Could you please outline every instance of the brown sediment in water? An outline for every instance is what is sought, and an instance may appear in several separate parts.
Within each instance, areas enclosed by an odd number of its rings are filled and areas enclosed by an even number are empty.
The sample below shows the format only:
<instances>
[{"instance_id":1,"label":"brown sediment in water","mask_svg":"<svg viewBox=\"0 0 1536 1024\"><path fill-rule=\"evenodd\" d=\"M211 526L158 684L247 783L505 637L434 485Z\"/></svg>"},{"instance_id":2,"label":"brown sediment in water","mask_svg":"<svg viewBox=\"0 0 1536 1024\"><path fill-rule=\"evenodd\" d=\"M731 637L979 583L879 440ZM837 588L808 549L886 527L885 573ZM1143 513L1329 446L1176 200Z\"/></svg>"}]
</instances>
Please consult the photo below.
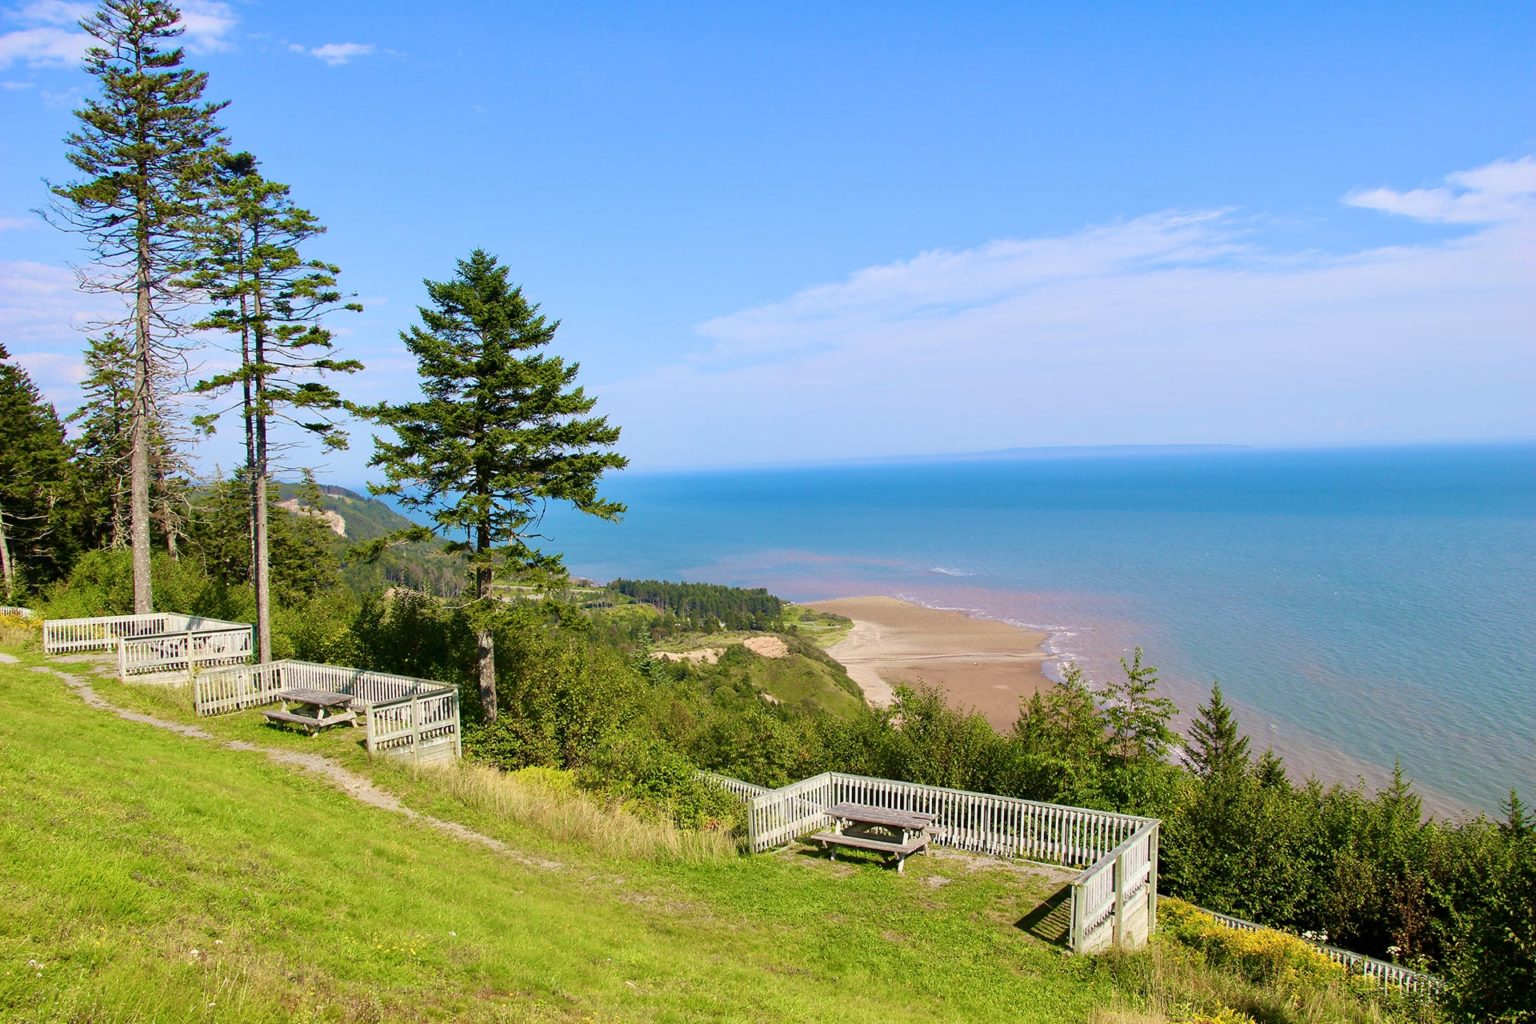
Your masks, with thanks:
<instances>
[{"instance_id":1,"label":"brown sediment in water","mask_svg":"<svg viewBox=\"0 0 1536 1024\"><path fill-rule=\"evenodd\" d=\"M845 616L855 621L850 635L827 650L830 655L844 665L871 704L878 706L890 703L895 685L926 683L944 692L955 705L981 712L994 727L1005 731L1016 721L1021 701L1056 684L1044 674L1044 634L993 620L975 618L958 611L930 609L894 598L874 596L813 602L809 607Z\"/></svg>"}]
</instances>

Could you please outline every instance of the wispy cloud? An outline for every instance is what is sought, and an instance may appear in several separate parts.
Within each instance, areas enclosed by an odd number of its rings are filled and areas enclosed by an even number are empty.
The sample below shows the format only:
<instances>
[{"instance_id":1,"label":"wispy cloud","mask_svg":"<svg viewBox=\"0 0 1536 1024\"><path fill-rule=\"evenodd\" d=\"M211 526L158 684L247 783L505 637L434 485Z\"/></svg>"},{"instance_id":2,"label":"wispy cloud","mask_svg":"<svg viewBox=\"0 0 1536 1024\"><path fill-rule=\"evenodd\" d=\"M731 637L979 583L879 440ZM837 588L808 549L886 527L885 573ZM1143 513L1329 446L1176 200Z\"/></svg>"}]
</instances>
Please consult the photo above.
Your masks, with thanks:
<instances>
[{"instance_id":1,"label":"wispy cloud","mask_svg":"<svg viewBox=\"0 0 1536 1024\"><path fill-rule=\"evenodd\" d=\"M1499 161L1474 170L1447 175L1446 186L1405 191L1381 188L1349 193L1344 200L1348 204L1431 222L1466 224L1492 224L1530 219L1536 215L1536 159L1528 156L1517 160Z\"/></svg>"},{"instance_id":2,"label":"wispy cloud","mask_svg":"<svg viewBox=\"0 0 1536 1024\"><path fill-rule=\"evenodd\" d=\"M39 226L40 220L33 218L24 218L0 216L0 231L28 230Z\"/></svg>"},{"instance_id":3,"label":"wispy cloud","mask_svg":"<svg viewBox=\"0 0 1536 1024\"><path fill-rule=\"evenodd\" d=\"M783 459L807 452L825 456L995 448L1031 444L1208 441L1313 443L1536 435L1528 382L1536 377L1536 162L1521 158L1451 175L1442 189L1350 193L1342 201L1428 222L1469 225L1458 237L1339 253L1284 250L1258 243L1251 224L1229 210L1160 213L1056 237L996 241L971 249L926 252L699 325L709 347L694 357L599 391L644 461L672 464Z\"/></svg>"},{"instance_id":4,"label":"wispy cloud","mask_svg":"<svg viewBox=\"0 0 1536 1024\"><path fill-rule=\"evenodd\" d=\"M314 57L331 66L345 65L355 58L371 55L377 50L373 44L347 42L345 43L328 43L311 48L298 44L290 44L289 49L294 52Z\"/></svg>"},{"instance_id":5,"label":"wispy cloud","mask_svg":"<svg viewBox=\"0 0 1536 1024\"><path fill-rule=\"evenodd\" d=\"M4 12L4 20L22 27L0 34L0 70L18 64L36 68L72 66L78 64L93 40L79 28L80 20L90 15L95 8L92 4L66 2L62 0L35 0ZM237 18L229 4L218 0L184 0L182 7L183 42L190 51L202 53L228 49Z\"/></svg>"}]
</instances>

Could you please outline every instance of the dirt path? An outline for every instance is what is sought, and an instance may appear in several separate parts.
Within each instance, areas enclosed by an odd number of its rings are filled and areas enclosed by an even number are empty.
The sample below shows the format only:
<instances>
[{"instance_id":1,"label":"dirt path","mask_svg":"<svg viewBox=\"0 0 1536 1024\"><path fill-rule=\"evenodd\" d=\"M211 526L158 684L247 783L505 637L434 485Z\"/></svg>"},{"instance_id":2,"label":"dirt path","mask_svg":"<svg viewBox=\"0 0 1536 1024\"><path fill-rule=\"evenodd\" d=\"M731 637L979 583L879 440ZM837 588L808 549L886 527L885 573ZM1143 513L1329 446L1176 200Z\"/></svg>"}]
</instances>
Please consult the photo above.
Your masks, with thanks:
<instances>
[{"instance_id":1,"label":"dirt path","mask_svg":"<svg viewBox=\"0 0 1536 1024\"><path fill-rule=\"evenodd\" d=\"M114 715L124 720L159 728L187 738L211 742L232 750L261 752L276 763L297 767L315 775L357 801L426 825L454 838L485 847L524 865L544 870L563 870L561 862L534 857L510 847L502 841L459 824L419 812L405 805L393 794L376 786L372 781L320 755L263 746L240 740L224 740L197 726L170 721L117 706L99 695L86 680L54 668L39 666L32 671L53 675L73 689L88 706ZM15 657L0 653L0 662L15 663Z\"/></svg>"}]
</instances>

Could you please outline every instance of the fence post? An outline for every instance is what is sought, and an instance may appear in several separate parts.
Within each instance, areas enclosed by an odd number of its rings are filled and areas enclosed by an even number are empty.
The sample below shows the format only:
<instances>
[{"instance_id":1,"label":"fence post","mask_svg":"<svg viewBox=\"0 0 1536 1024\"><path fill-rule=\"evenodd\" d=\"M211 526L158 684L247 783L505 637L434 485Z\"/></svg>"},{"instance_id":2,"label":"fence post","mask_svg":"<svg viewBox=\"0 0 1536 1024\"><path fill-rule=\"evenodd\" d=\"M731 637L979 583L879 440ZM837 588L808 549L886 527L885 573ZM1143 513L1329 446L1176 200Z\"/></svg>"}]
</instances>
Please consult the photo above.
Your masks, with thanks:
<instances>
[{"instance_id":1,"label":"fence post","mask_svg":"<svg viewBox=\"0 0 1536 1024\"><path fill-rule=\"evenodd\" d=\"M1124 946L1125 904L1123 889L1124 883L1124 853L1119 853L1114 860L1112 870L1112 895L1113 905L1112 945L1117 948Z\"/></svg>"},{"instance_id":2,"label":"fence post","mask_svg":"<svg viewBox=\"0 0 1536 1024\"><path fill-rule=\"evenodd\" d=\"M412 756L413 762L419 762L420 754L420 703L419 698L412 696L409 704L411 720L411 730Z\"/></svg>"},{"instance_id":3,"label":"fence post","mask_svg":"<svg viewBox=\"0 0 1536 1024\"><path fill-rule=\"evenodd\" d=\"M1079 883L1073 882L1070 886L1071 910L1071 920L1069 938L1069 948L1074 952L1082 952L1084 939L1083 932L1084 924L1083 920L1084 906L1082 887Z\"/></svg>"},{"instance_id":4,"label":"fence post","mask_svg":"<svg viewBox=\"0 0 1536 1024\"><path fill-rule=\"evenodd\" d=\"M126 648L125 641L122 637L117 640L117 651L118 677L120 681L125 681L127 677Z\"/></svg>"},{"instance_id":5,"label":"fence post","mask_svg":"<svg viewBox=\"0 0 1536 1024\"><path fill-rule=\"evenodd\" d=\"M1149 942L1156 929L1157 890L1159 867L1160 823L1155 823L1152 827L1149 843L1149 860L1150 868L1147 886L1147 934Z\"/></svg>"}]
</instances>

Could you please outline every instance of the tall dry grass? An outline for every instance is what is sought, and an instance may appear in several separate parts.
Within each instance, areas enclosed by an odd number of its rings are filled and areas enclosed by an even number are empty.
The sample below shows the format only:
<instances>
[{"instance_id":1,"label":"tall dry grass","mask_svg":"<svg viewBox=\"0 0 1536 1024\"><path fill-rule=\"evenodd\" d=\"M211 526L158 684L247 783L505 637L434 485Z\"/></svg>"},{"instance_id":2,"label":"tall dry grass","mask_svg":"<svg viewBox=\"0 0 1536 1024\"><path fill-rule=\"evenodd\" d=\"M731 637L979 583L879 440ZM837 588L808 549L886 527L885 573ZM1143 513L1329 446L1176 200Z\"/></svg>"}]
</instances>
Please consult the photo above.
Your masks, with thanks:
<instances>
[{"instance_id":1,"label":"tall dry grass","mask_svg":"<svg viewBox=\"0 0 1536 1024\"><path fill-rule=\"evenodd\" d=\"M423 782L472 809L495 818L537 830L558 841L584 845L602 855L626 859L640 858L673 862L699 862L735 856L738 848L734 837L722 831L684 831L668 823L641 816L621 804L577 789L567 773L537 768L508 773L484 765L462 762L452 765L414 769Z\"/></svg>"}]
</instances>

